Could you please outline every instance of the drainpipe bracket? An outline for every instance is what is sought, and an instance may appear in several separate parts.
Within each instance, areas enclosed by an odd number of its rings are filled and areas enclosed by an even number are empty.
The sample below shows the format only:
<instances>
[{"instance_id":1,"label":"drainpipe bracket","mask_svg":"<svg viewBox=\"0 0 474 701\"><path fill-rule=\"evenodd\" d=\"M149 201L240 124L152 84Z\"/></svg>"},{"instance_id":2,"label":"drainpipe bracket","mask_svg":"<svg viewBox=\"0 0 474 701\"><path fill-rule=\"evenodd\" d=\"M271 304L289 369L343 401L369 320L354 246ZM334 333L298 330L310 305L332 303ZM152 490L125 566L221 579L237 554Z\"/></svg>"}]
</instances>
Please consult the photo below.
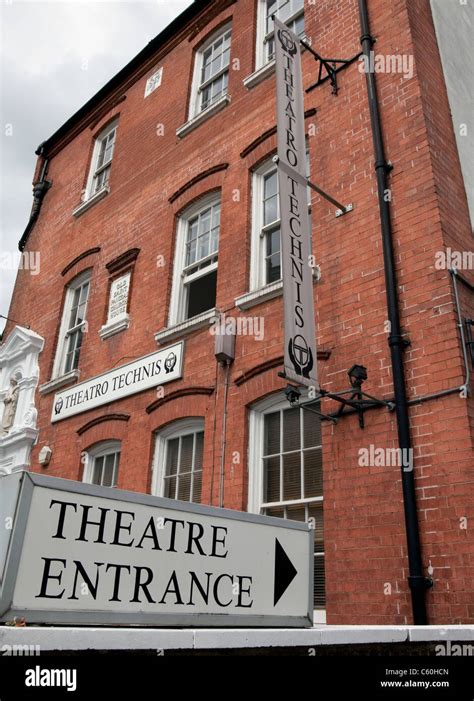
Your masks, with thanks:
<instances>
[{"instance_id":1,"label":"drainpipe bracket","mask_svg":"<svg viewBox=\"0 0 474 701\"><path fill-rule=\"evenodd\" d=\"M376 38L369 33L367 33L362 35L361 34L360 41L361 45L362 45L364 41L369 41L371 45L371 46L375 44L377 40Z\"/></svg>"},{"instance_id":2,"label":"drainpipe bracket","mask_svg":"<svg viewBox=\"0 0 474 701\"><path fill-rule=\"evenodd\" d=\"M389 337L388 342L389 347L397 346L401 346L404 350L405 349L411 346L411 342L409 339L405 338L400 335L394 335Z\"/></svg>"},{"instance_id":3,"label":"drainpipe bracket","mask_svg":"<svg viewBox=\"0 0 474 701\"><path fill-rule=\"evenodd\" d=\"M411 590L425 590L429 589L433 587L433 579L430 577L426 577L422 575L411 576L411 575L407 577L410 589Z\"/></svg>"}]
</instances>

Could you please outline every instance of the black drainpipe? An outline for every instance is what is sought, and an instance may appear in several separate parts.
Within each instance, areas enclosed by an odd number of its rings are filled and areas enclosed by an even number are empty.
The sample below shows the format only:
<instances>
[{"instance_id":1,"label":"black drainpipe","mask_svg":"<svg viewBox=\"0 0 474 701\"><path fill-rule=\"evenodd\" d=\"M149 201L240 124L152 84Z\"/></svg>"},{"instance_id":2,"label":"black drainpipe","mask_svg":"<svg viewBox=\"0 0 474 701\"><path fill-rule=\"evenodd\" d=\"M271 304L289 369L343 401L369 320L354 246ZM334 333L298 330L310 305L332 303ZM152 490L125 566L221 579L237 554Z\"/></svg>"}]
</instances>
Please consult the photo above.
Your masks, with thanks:
<instances>
[{"instance_id":1,"label":"black drainpipe","mask_svg":"<svg viewBox=\"0 0 474 701\"><path fill-rule=\"evenodd\" d=\"M33 187L33 203L28 223L18 245L19 250L23 251L29 236L30 232L38 218L41 208L42 202L47 191L51 186L51 182L46 180L46 176L49 162L49 158L44 155L43 148L43 144L41 144L36 151L36 155L40 155L44 157L39 180Z\"/></svg>"},{"instance_id":2,"label":"black drainpipe","mask_svg":"<svg viewBox=\"0 0 474 701\"><path fill-rule=\"evenodd\" d=\"M398 439L402 457L402 466L401 473L408 555L409 571L408 581L411 593L413 617L414 625L424 625L428 624L425 597L426 590L432 585L432 580L424 576L421 551L416 499L408 410L403 361L403 352L408 342L403 339L400 326L399 305L392 239L392 233L389 202L385 198L387 187L387 174L391 168L385 157L374 73L366 69L366 77L375 157L375 161L383 250L388 319L390 323L390 332L388 341L390 349L398 430ZM375 40L370 33L366 0L358 0L363 54L367 57L366 67L371 65L368 60Z\"/></svg>"}]
</instances>

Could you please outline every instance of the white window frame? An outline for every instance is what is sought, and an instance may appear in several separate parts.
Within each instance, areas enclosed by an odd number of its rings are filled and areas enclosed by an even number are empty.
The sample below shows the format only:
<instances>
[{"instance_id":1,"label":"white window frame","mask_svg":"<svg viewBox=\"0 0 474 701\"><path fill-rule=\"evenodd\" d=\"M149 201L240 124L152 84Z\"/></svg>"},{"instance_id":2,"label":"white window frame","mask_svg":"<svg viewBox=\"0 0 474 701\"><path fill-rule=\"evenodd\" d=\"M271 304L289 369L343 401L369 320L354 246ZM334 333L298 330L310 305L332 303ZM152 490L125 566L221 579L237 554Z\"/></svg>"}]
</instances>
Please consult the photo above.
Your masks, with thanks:
<instances>
[{"instance_id":1,"label":"white window frame","mask_svg":"<svg viewBox=\"0 0 474 701\"><path fill-rule=\"evenodd\" d=\"M203 432L205 423L203 417L191 417L175 421L164 429L160 430L155 433L155 447L152 468L152 495L163 497L165 485L165 471L167 456L167 446L169 440L194 433ZM196 504L202 502L192 502Z\"/></svg>"},{"instance_id":2,"label":"white window frame","mask_svg":"<svg viewBox=\"0 0 474 701\"><path fill-rule=\"evenodd\" d=\"M87 321L87 311L90 294L92 271L88 270L75 277L67 286L65 295L58 341L53 369L52 378L58 378L65 374L65 368L68 339L73 329L68 328L70 314L71 314L75 291L87 282L89 283L88 293L84 313L84 320L73 330L77 330L82 327L83 332L86 327Z\"/></svg>"},{"instance_id":3,"label":"white window frame","mask_svg":"<svg viewBox=\"0 0 474 701\"><path fill-rule=\"evenodd\" d=\"M116 457L114 464L114 484L109 488L116 488L118 473L120 466L121 442L116 440L111 440L107 441L102 441L93 446L90 450L86 451L86 456L83 474L83 483L93 484L92 478L96 459L102 457L104 457L111 454L118 455L118 460Z\"/></svg>"},{"instance_id":4,"label":"white window frame","mask_svg":"<svg viewBox=\"0 0 474 701\"><path fill-rule=\"evenodd\" d=\"M264 479L263 457L264 435L264 418L266 414L290 408L288 401L281 398L281 393L276 393L265 398L252 406L249 413L248 462L248 511L257 514L261 514L262 510L267 508L316 503L324 503L324 496L307 498L288 501L267 503L263 501ZM325 623L326 617L324 609L316 609L314 613L314 622ZM307 391L302 391L302 401L307 397ZM325 557L325 551L316 553Z\"/></svg>"},{"instance_id":5,"label":"white window frame","mask_svg":"<svg viewBox=\"0 0 474 701\"><path fill-rule=\"evenodd\" d=\"M265 176L271 172L277 170L277 166L272 159L275 154L267 158L252 174L251 226L250 265L249 292L256 291L268 285L274 285L279 281L266 282L265 278L266 272L265 262L266 252L266 236L262 235L264 230L269 230L275 227L280 222L280 218L264 226L264 215L263 206L264 184ZM308 185L308 208L311 213L311 190ZM308 146L306 150L307 164L307 171L309 176L309 150ZM281 246L280 248L280 262L281 260Z\"/></svg>"},{"instance_id":6,"label":"white window frame","mask_svg":"<svg viewBox=\"0 0 474 701\"><path fill-rule=\"evenodd\" d=\"M278 223L279 219L264 227L263 210L264 181L267 174L274 170L276 171L277 167L271 157L252 173L252 195L251 240L250 279L250 292L261 288L267 284L265 280L265 256L266 236L262 235L264 228L268 230Z\"/></svg>"},{"instance_id":7,"label":"white window frame","mask_svg":"<svg viewBox=\"0 0 474 701\"><path fill-rule=\"evenodd\" d=\"M229 23L215 31L196 52L195 58L189 110L189 121L201 113L211 108L218 100L212 102L204 108L201 107L201 99L202 87L207 85L218 78L218 76L228 71L230 79L230 54L229 57L229 64L223 68L205 83L201 83L201 74L205 51L221 37L225 34L232 31L232 25ZM227 90L220 96L219 100L225 97L228 93L228 86ZM230 39L230 52L232 47L232 33Z\"/></svg>"},{"instance_id":8,"label":"white window frame","mask_svg":"<svg viewBox=\"0 0 474 701\"><path fill-rule=\"evenodd\" d=\"M118 119L115 119L101 131L95 139L90 168L86 187L84 195L84 201L97 197L101 192L109 190L109 184L102 186L99 190L95 191L94 184L97 175L104 170L111 167L115 150L116 140L118 125ZM98 168L98 161L102 143L113 131L114 135L114 142L112 150L112 154L109 160Z\"/></svg>"},{"instance_id":9,"label":"white window frame","mask_svg":"<svg viewBox=\"0 0 474 701\"><path fill-rule=\"evenodd\" d=\"M193 205L186 210L179 218L177 224L175 253L174 260L172 290L170 302L169 319L168 326L173 326L179 323L190 321L193 317L185 320L186 298L186 294L184 280L185 258L186 252L186 241L189 221L198 215L202 211L213 205L221 204L221 197L220 192L214 192L201 198ZM203 276L213 271L218 269L219 245L217 252L211 255L217 257L217 260L201 270L186 278L188 282Z\"/></svg>"},{"instance_id":10,"label":"white window frame","mask_svg":"<svg viewBox=\"0 0 474 701\"><path fill-rule=\"evenodd\" d=\"M257 23L257 36L256 59L256 70L275 60L267 57L267 40L273 33L266 34L266 0L258 0ZM291 16L286 19L285 23L291 22L297 18L302 14L304 15L304 1L303 3L303 7L294 12Z\"/></svg>"}]
</instances>

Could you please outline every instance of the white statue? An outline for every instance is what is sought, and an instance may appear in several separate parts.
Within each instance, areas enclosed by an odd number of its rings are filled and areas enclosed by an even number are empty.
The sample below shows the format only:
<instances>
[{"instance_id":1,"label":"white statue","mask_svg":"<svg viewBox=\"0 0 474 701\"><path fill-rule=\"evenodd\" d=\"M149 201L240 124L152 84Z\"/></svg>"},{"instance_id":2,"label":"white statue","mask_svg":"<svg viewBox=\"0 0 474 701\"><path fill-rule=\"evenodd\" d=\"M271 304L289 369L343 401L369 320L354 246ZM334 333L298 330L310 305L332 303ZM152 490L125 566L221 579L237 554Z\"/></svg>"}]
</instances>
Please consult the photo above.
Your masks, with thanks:
<instances>
[{"instance_id":1,"label":"white statue","mask_svg":"<svg viewBox=\"0 0 474 701\"><path fill-rule=\"evenodd\" d=\"M0 436L4 436L8 434L14 423L15 415L18 401L19 389L18 383L16 379L12 377L10 380L10 386L3 401L4 405L0 431Z\"/></svg>"}]
</instances>

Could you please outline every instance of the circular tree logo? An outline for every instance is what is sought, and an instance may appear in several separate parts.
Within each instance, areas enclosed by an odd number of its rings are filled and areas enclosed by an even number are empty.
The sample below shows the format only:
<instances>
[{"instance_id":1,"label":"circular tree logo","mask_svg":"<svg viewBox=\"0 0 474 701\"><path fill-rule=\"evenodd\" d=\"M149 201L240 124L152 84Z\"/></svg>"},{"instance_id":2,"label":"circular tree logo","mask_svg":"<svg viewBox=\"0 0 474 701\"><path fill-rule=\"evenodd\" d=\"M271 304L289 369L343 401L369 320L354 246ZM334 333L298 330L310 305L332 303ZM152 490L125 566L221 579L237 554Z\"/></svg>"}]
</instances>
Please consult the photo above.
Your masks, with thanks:
<instances>
[{"instance_id":1,"label":"circular tree logo","mask_svg":"<svg viewBox=\"0 0 474 701\"><path fill-rule=\"evenodd\" d=\"M176 364L177 360L177 356L174 352L170 352L170 353L166 358L164 363L165 367L166 373L171 373L174 368Z\"/></svg>"},{"instance_id":2,"label":"circular tree logo","mask_svg":"<svg viewBox=\"0 0 474 701\"><path fill-rule=\"evenodd\" d=\"M301 375L304 377L309 378L309 374L314 364L313 353L306 340L302 335L297 334L289 341L288 348L289 355L296 373Z\"/></svg>"},{"instance_id":3,"label":"circular tree logo","mask_svg":"<svg viewBox=\"0 0 474 701\"><path fill-rule=\"evenodd\" d=\"M281 45L284 50L292 56L297 52L297 46L291 34L288 30L278 30L277 35Z\"/></svg>"}]
</instances>

